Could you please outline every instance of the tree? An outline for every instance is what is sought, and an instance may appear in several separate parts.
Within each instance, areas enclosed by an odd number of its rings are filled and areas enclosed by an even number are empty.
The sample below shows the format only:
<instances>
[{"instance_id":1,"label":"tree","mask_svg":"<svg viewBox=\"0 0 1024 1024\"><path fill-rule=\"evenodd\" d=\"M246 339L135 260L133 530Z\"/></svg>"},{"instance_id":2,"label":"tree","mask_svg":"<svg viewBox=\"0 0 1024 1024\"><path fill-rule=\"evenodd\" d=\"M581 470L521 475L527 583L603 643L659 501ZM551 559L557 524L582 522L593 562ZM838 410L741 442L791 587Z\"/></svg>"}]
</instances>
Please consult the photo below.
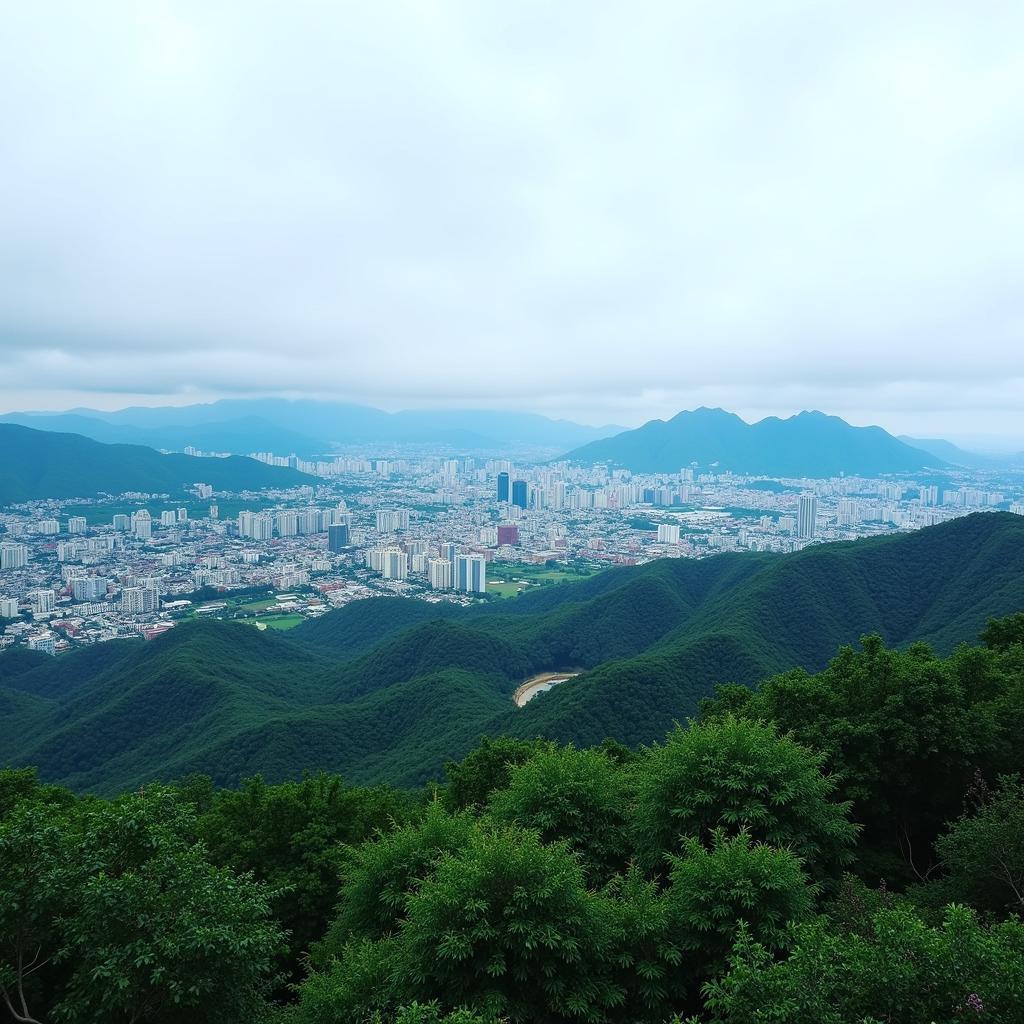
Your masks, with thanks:
<instances>
[{"instance_id":1,"label":"tree","mask_svg":"<svg viewBox=\"0 0 1024 1024\"><path fill-rule=\"evenodd\" d=\"M77 863L77 824L65 808L27 800L9 810L0 820L0 1000L16 1022L36 1024L46 1009L36 1007L38 973L51 965L63 942L60 920L73 910L83 879L81 865Z\"/></svg>"},{"instance_id":2,"label":"tree","mask_svg":"<svg viewBox=\"0 0 1024 1024\"><path fill-rule=\"evenodd\" d=\"M195 838L192 808L178 802L172 790L155 787L114 802L86 801L68 807L29 800L21 803L0 824L0 934L2 998L17 1021L41 1020L43 1013L78 1024L228 1022L249 1020L261 1004L273 959L284 937L270 918L267 892L249 878L212 866ZM46 969L55 994L41 1012L30 1010L28 995L36 972Z\"/></svg>"},{"instance_id":3,"label":"tree","mask_svg":"<svg viewBox=\"0 0 1024 1024\"><path fill-rule=\"evenodd\" d=\"M1024 784L1019 776L1004 777L994 793L983 787L976 813L964 816L951 825L947 833L937 840L936 849L949 877L940 883L943 889L981 909L1024 913Z\"/></svg>"},{"instance_id":4,"label":"tree","mask_svg":"<svg viewBox=\"0 0 1024 1024\"><path fill-rule=\"evenodd\" d=\"M272 890L275 915L290 933L290 967L294 970L299 956L323 934L336 901L340 879L339 846L358 843L406 816L411 801L390 787L364 788L346 786L338 776L322 773L270 786L258 777L247 780L239 790L218 790L211 809L199 819L199 830L214 862L240 872L251 872Z\"/></svg>"},{"instance_id":5,"label":"tree","mask_svg":"<svg viewBox=\"0 0 1024 1024\"><path fill-rule=\"evenodd\" d=\"M610 1008L623 1000L622 990L609 979L606 961L614 941L614 922L605 901L587 892L579 865L563 844L543 845L534 832L511 827L477 830L465 850L444 859L411 897L398 951L401 973L415 998L437 999L447 1006L468 1006L480 1012L508 1017L512 1021L602 1021Z\"/></svg>"},{"instance_id":6,"label":"tree","mask_svg":"<svg viewBox=\"0 0 1024 1024\"><path fill-rule=\"evenodd\" d=\"M323 967L331 956L340 956L346 944L355 939L379 939L396 933L406 914L406 904L413 890L433 872L442 857L456 853L465 848L476 825L474 817L468 812L452 815L436 802L429 805L422 819L379 834L372 839L348 848L340 859L342 879L335 918L323 941L314 946L313 963Z\"/></svg>"},{"instance_id":7,"label":"tree","mask_svg":"<svg viewBox=\"0 0 1024 1024\"><path fill-rule=\"evenodd\" d=\"M1006 650L1015 645L1024 645L1024 611L1013 615L998 619L989 619L980 636L981 641L989 648L996 650Z\"/></svg>"},{"instance_id":8,"label":"tree","mask_svg":"<svg viewBox=\"0 0 1024 1024\"><path fill-rule=\"evenodd\" d=\"M551 744L538 740L527 741L503 737L495 739L484 737L479 745L459 762L448 762L444 768L448 781L443 793L444 804L451 811L483 807L492 793L507 786L513 766L527 761L542 749L551 749Z\"/></svg>"},{"instance_id":9,"label":"tree","mask_svg":"<svg viewBox=\"0 0 1024 1024\"><path fill-rule=\"evenodd\" d=\"M577 750L570 746L540 751L523 764L511 766L508 786L492 794L488 808L489 815L496 820L536 830L544 842L564 840L578 856L592 878L603 882L626 865L627 851L628 780L621 768L598 750Z\"/></svg>"},{"instance_id":10,"label":"tree","mask_svg":"<svg viewBox=\"0 0 1024 1024\"><path fill-rule=\"evenodd\" d=\"M839 866L849 862L857 828L848 821L849 803L832 801L837 781L821 772L821 756L785 736L778 736L771 725L727 716L672 731L663 745L653 745L635 767L636 807L634 834L640 861L649 871L659 868L666 855L680 850L681 840L690 837L710 845L716 830L734 835L745 830L752 839L791 849L817 876L835 872Z\"/></svg>"},{"instance_id":11,"label":"tree","mask_svg":"<svg viewBox=\"0 0 1024 1024\"><path fill-rule=\"evenodd\" d=\"M1019 1021L1024 998L1024 926L1017 919L985 929L967 907L949 906L940 927L929 927L906 906L876 912L865 932L838 931L825 916L791 929L788 955L781 959L754 939L749 929L742 929L730 958L728 972L704 987L711 1024L843 1024L884 1021L888 1024L919 1024L933 1020L956 1024L979 1021L1008 1024Z\"/></svg>"},{"instance_id":12,"label":"tree","mask_svg":"<svg viewBox=\"0 0 1024 1024\"><path fill-rule=\"evenodd\" d=\"M723 830L716 830L708 847L693 837L684 840L682 857L672 857L671 884L666 897L672 921L672 934L687 956L687 969L694 986L703 978L715 974L724 966L742 921L755 939L771 951L783 948L789 924L809 920L813 910L816 887L808 882L799 861L791 852L753 841L745 831L729 837Z\"/></svg>"},{"instance_id":13,"label":"tree","mask_svg":"<svg viewBox=\"0 0 1024 1024\"><path fill-rule=\"evenodd\" d=\"M685 956L677 934L677 921L667 893L654 882L647 879L632 865L625 875L613 879L604 891L615 922L615 943L613 956L609 957L612 981L624 992L623 1001L609 1015L612 1020L630 1024L640 1021L665 1021L684 999L692 979L685 969Z\"/></svg>"}]
</instances>

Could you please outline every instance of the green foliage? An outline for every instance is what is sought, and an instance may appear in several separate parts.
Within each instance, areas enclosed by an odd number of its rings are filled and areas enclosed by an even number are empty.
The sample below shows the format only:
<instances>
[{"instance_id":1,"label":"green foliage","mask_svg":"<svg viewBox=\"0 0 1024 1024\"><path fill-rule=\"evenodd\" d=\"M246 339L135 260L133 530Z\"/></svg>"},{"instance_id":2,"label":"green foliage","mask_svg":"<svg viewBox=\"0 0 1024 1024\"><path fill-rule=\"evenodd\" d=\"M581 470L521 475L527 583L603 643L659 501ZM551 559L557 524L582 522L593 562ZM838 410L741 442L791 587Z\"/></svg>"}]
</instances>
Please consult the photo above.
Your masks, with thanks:
<instances>
[{"instance_id":1,"label":"green foliage","mask_svg":"<svg viewBox=\"0 0 1024 1024\"><path fill-rule=\"evenodd\" d=\"M10 423L0 423L0 447L5 453L4 473L0 479L0 506L34 499L85 497L103 493L116 495L128 491L169 494L177 498L200 477L218 490L253 490L271 487L290 487L316 482L313 477L288 468L268 466L251 458L236 456L213 460L178 454L164 454L140 445L104 444L77 434L42 431Z\"/></svg>"},{"instance_id":2,"label":"green foliage","mask_svg":"<svg viewBox=\"0 0 1024 1024\"><path fill-rule=\"evenodd\" d=\"M271 889L275 916L289 932L293 968L300 954L323 935L335 903L340 882L339 845L360 843L410 812L410 799L387 787L369 789L346 786L339 777L322 773L293 782L268 785L259 777L247 780L239 791L224 790L217 792L208 811L199 820L198 830L215 862L238 872L251 872Z\"/></svg>"},{"instance_id":3,"label":"green foliage","mask_svg":"<svg viewBox=\"0 0 1024 1024\"><path fill-rule=\"evenodd\" d=\"M856 829L847 819L848 804L832 801L836 781L820 771L821 757L763 723L727 717L673 730L663 745L654 745L634 767L637 806L634 822L635 843L643 864L652 871L688 837L709 844L715 831L748 832L755 839L790 849L821 876L850 861Z\"/></svg>"},{"instance_id":4,"label":"green foliage","mask_svg":"<svg viewBox=\"0 0 1024 1024\"><path fill-rule=\"evenodd\" d=\"M474 834L464 851L444 859L433 874L411 895L398 953L399 969L417 997L438 999L451 1006L468 1005L517 1021L600 1020L622 999L622 991L607 979L602 965L614 940L614 922L605 905L587 892L579 866L563 844L543 845L534 833L516 828L489 828Z\"/></svg>"},{"instance_id":5,"label":"green foliage","mask_svg":"<svg viewBox=\"0 0 1024 1024\"><path fill-rule=\"evenodd\" d=\"M250 878L210 864L205 849L194 841L194 819L189 806L181 804L171 790L156 788L111 803L87 801L72 805L23 799L0 824L0 994L16 1018L39 1019L46 1009L29 1011L29 1000L52 1003L48 1011L56 1019L78 1022L217 1022L246 1021L259 1011L283 934L271 918L267 892Z\"/></svg>"},{"instance_id":6,"label":"green foliage","mask_svg":"<svg viewBox=\"0 0 1024 1024\"><path fill-rule=\"evenodd\" d=\"M869 846L890 849L897 838L900 859L912 877L927 873L929 844L944 821L956 815L975 771L988 775L1021 768L1019 734L1023 659L1015 653L960 648L948 659L937 658L926 645L914 644L906 652L886 649L879 637L864 637L862 651L843 648L825 671L813 676L797 669L769 680L748 701L738 701L735 691L725 691L722 704L707 702L703 714L710 719L734 709L744 716L769 720L804 744L825 753L825 767L840 778L839 796L853 801L853 817L865 826ZM895 863L875 863L873 870L888 873L900 869Z\"/></svg>"},{"instance_id":7,"label":"green foliage","mask_svg":"<svg viewBox=\"0 0 1024 1024\"><path fill-rule=\"evenodd\" d=\"M459 762L449 762L445 767L447 784L443 792L444 805L452 811L475 807L480 808L486 804L492 793L508 786L513 766L525 763L541 750L549 749L548 745L538 741L525 741L502 737L494 739L485 736L476 747Z\"/></svg>"},{"instance_id":8,"label":"green foliage","mask_svg":"<svg viewBox=\"0 0 1024 1024\"><path fill-rule=\"evenodd\" d=\"M1024 612L1017 613L1000 619L989 619L980 635L982 642L992 650L1006 650L1015 645L1024 645Z\"/></svg>"},{"instance_id":9,"label":"green foliage","mask_svg":"<svg viewBox=\"0 0 1024 1024\"><path fill-rule=\"evenodd\" d=\"M692 977L685 969L684 956L677 930L677 917L668 894L655 883L644 878L638 869L630 867L625 874L612 880L605 892L615 925L615 942L608 964L611 980L624 993L622 1003L611 1012L610 1019L628 1024L640 1021L663 1021L685 1000Z\"/></svg>"},{"instance_id":10,"label":"green foliage","mask_svg":"<svg viewBox=\"0 0 1024 1024\"><path fill-rule=\"evenodd\" d=\"M1003 778L995 793L983 788L976 812L965 816L954 822L947 833L937 839L936 850L949 877L941 883L944 896L966 901L975 907L1002 912L1024 913L1024 784L1019 776Z\"/></svg>"},{"instance_id":11,"label":"green foliage","mask_svg":"<svg viewBox=\"0 0 1024 1024\"><path fill-rule=\"evenodd\" d=\"M449 814L438 802L428 805L422 819L376 835L372 840L348 848L341 862L342 883L338 900L337 914L325 938L314 950L313 962L322 967L331 956L341 956L343 947L354 939L379 939L396 933L405 916L408 895L433 871L444 856L455 854L465 848L475 827L475 819L468 813Z\"/></svg>"},{"instance_id":12,"label":"green foliage","mask_svg":"<svg viewBox=\"0 0 1024 1024\"><path fill-rule=\"evenodd\" d=\"M849 1024L854 1021L914 1024L931 1021L958 1024L976 1021L1011 1024L1020 1020L1020 1008L1024 1003L1024 927L1017 919L987 929L963 906L950 906L940 927L929 927L905 906L875 913L866 932L836 932L825 918L791 928L789 954L781 961L744 928L734 948L726 975L707 984L707 1000L713 1024Z\"/></svg>"},{"instance_id":13,"label":"green foliage","mask_svg":"<svg viewBox=\"0 0 1024 1024\"><path fill-rule=\"evenodd\" d=\"M672 935L688 956L688 970L699 977L716 973L724 964L741 921L746 923L755 939L770 950L783 947L788 924L807 920L813 912L816 887L808 882L798 858L788 851L752 841L746 830L728 837L722 829L712 834L710 848L693 837L684 841L682 857L673 857L667 898L673 925Z\"/></svg>"},{"instance_id":14,"label":"green foliage","mask_svg":"<svg viewBox=\"0 0 1024 1024\"><path fill-rule=\"evenodd\" d=\"M257 772L274 782L326 767L353 782L417 786L437 776L446 762L466 755L484 734L595 745L609 736L631 747L657 740L724 680L748 686L795 665L813 673L824 668L838 645L877 631L890 645L928 639L940 653L976 636L988 617L1024 608L1024 518L1001 513L973 515L910 534L811 547L789 556L737 552L700 560L661 560L548 587L487 607L458 608L396 598L355 602L281 636L244 634L232 622L184 623L151 644L105 644L52 659L10 652L0 655L0 747L11 764L37 764L46 779L105 794L203 771L219 786L233 786ZM934 808L921 836L910 822L914 848L926 849L929 836L954 813L981 751L1006 749L1005 722L994 706L956 722L957 698L941 668L919 657L915 687L903 698L894 674L866 689L879 697L877 726L884 724L886 700L918 730L922 752L947 728L961 747L945 766L954 803ZM528 673L582 668L582 675L515 709L510 694ZM973 676L993 684L989 665L975 657L957 659L959 684L976 705ZM859 758L858 735L831 737ZM987 652L994 661L1009 659L1019 646ZM893 836L889 810L881 810L882 835ZM904 750L889 743L895 724L883 740L886 754ZM861 768L871 767L873 752L865 748ZM930 689L939 699L926 716ZM1018 686L1017 718L1024 706Z\"/></svg>"},{"instance_id":15,"label":"green foliage","mask_svg":"<svg viewBox=\"0 0 1024 1024\"><path fill-rule=\"evenodd\" d=\"M625 772L602 752L594 750L577 750L571 746L540 751L524 763L512 766L507 786L492 794L487 813L495 820L536 830L544 842L564 841L579 857L591 879L602 881L624 868L627 857L627 832L629 803L628 782Z\"/></svg>"}]
</instances>

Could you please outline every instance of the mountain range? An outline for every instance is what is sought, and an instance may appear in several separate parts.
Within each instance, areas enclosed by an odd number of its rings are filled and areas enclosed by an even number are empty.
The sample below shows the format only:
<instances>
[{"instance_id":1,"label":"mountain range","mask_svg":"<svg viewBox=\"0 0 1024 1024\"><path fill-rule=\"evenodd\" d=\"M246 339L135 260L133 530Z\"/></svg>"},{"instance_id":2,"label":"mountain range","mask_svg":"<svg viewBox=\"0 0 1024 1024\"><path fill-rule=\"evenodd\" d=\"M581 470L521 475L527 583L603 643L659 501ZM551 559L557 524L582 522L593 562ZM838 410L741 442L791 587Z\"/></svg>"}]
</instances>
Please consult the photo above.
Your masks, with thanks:
<instances>
[{"instance_id":1,"label":"mountain range","mask_svg":"<svg viewBox=\"0 0 1024 1024\"><path fill-rule=\"evenodd\" d=\"M180 454L163 454L142 445L104 444L80 435L38 430L11 423L0 423L0 451L4 452L0 484L0 505L47 498L88 497L103 493L115 495L128 491L182 495L183 489L197 482L209 483L216 490L256 490L268 488L287 488L316 482L315 478L293 469L269 466L248 457L201 458Z\"/></svg>"},{"instance_id":2,"label":"mountain range","mask_svg":"<svg viewBox=\"0 0 1024 1024\"><path fill-rule=\"evenodd\" d=\"M650 742L693 713L718 681L749 684L791 667L820 670L839 646L876 631L893 645L925 640L942 652L976 637L988 618L1024 609L1024 516L985 512L907 534L810 547L794 554L728 553L701 560L667 559L533 590L515 599L464 608L390 597L360 600L282 635L233 622L185 622L155 641L115 642L53 658L19 649L0 655L0 763L37 764L45 778L83 789L112 792L199 771L226 785L257 771L274 780L317 768L342 771L351 781L415 784L437 775L445 760L466 753L482 735L544 736L585 745L611 737L631 745ZM517 709L510 699L517 686L534 672L575 670L582 673Z\"/></svg>"},{"instance_id":3,"label":"mountain range","mask_svg":"<svg viewBox=\"0 0 1024 1024\"><path fill-rule=\"evenodd\" d=\"M581 463L606 462L640 472L674 472L693 464L741 473L799 477L828 477L841 474L870 475L948 468L947 461L921 449L912 447L877 426L855 427L837 417L814 411L805 411L788 418L768 417L750 425L735 414L716 408L685 411L668 420L652 420L637 429L588 443L569 452L566 458Z\"/></svg>"},{"instance_id":4,"label":"mountain range","mask_svg":"<svg viewBox=\"0 0 1024 1024\"><path fill-rule=\"evenodd\" d=\"M0 419L40 429L70 431L104 442L142 443L157 448L176 449L190 445L200 449L241 453L266 450L309 457L329 451L333 445L360 443L432 444L465 449L500 450L520 446L561 450L620 432L619 426L592 427L532 414L488 410L412 411L389 413L372 407L340 402L267 398L263 399L227 399L208 404L173 407L136 407L110 412L79 408L62 413L10 413Z\"/></svg>"}]
</instances>

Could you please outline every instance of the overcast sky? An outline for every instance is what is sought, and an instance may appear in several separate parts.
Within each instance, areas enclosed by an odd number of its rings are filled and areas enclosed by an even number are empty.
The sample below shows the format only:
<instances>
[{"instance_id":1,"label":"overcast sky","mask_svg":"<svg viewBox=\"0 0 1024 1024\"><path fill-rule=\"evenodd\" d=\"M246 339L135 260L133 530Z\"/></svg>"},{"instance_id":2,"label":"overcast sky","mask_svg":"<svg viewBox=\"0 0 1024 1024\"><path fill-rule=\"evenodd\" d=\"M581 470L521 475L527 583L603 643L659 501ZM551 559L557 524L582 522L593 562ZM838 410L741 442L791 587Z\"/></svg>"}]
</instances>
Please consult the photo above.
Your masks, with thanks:
<instances>
[{"instance_id":1,"label":"overcast sky","mask_svg":"<svg viewBox=\"0 0 1024 1024\"><path fill-rule=\"evenodd\" d=\"M395 408L431 405L520 408L588 421L633 424L705 403L726 406L749 419L813 407L904 433L1024 443L1024 3L908 2L485 2L59 3L8 3L0 33L0 411L188 402L248 394L323 395Z\"/></svg>"}]
</instances>

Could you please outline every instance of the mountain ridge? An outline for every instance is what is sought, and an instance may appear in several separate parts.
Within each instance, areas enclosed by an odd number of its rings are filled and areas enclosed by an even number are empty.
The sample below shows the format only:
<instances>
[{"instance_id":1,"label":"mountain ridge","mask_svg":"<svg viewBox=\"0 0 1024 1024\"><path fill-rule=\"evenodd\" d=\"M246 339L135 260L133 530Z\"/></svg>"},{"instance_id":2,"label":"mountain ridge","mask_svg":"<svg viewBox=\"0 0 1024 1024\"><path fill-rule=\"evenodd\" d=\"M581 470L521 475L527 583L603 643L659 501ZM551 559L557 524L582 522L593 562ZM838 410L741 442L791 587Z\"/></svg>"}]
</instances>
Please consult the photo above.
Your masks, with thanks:
<instances>
[{"instance_id":1,"label":"mountain ridge","mask_svg":"<svg viewBox=\"0 0 1024 1024\"><path fill-rule=\"evenodd\" d=\"M1024 610L1024 516L981 512L912 533L807 548L795 554L728 553L701 560L664 559L542 589L507 602L446 610L409 599L379 598L353 603L281 636L238 623L197 622L180 625L160 639L45 659L17 659L10 672L0 654L0 763L37 763L45 778L104 793L202 770L224 784L258 772L273 780L320 768L342 771L353 781L414 785L436 776L446 759L463 755L483 735L542 736L587 746L610 736L630 745L649 742L692 714L718 682L756 683L774 673L798 666L812 672L825 666L837 647L874 631L894 646L925 638L943 652L978 635L988 618ZM582 673L516 710L510 698L525 676L572 666ZM161 718L175 741L155 743L150 734ZM90 680L70 687L80 661Z\"/></svg>"},{"instance_id":2,"label":"mountain ridge","mask_svg":"<svg viewBox=\"0 0 1024 1024\"><path fill-rule=\"evenodd\" d=\"M639 472L674 472L693 464L741 473L799 477L828 477L843 474L871 475L948 468L945 461L919 449L913 448L876 426L855 427L840 418L811 409L786 418L768 417L749 424L735 414L719 408L701 407L695 410L684 410L668 420L652 420L638 428L604 439L599 439L568 452L563 458L582 463L608 462Z\"/></svg>"},{"instance_id":3,"label":"mountain ridge","mask_svg":"<svg viewBox=\"0 0 1024 1024\"><path fill-rule=\"evenodd\" d=\"M0 505L50 498L71 498L136 491L181 496L184 488L199 481L210 484L217 490L252 490L290 487L315 483L315 478L290 468L269 466L248 457L200 458L182 454L164 454L141 445L105 444L80 435L37 430L12 423L0 423L0 446L5 458L0 481Z\"/></svg>"}]
</instances>

